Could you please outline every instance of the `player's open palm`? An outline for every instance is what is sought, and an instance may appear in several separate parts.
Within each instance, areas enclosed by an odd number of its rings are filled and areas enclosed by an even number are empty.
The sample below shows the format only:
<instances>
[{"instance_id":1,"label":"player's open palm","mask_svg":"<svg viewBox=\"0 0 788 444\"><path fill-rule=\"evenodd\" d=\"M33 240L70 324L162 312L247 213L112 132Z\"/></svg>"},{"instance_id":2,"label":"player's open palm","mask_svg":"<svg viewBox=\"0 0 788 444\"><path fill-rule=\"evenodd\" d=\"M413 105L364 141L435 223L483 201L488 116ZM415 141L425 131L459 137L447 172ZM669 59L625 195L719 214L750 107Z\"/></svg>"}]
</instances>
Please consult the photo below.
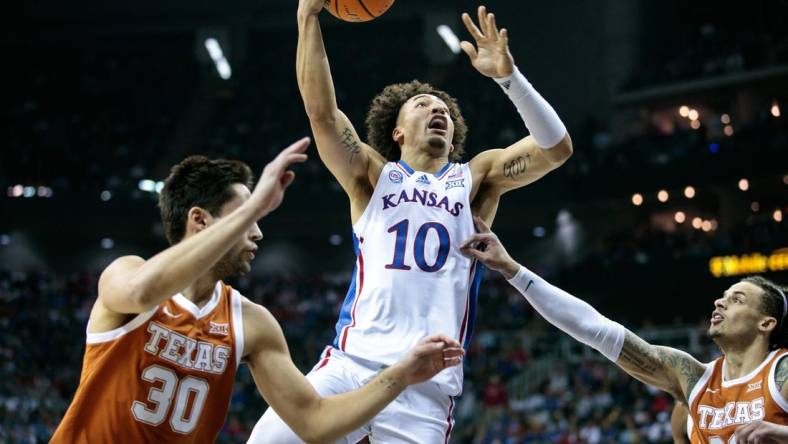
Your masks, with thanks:
<instances>
[{"instance_id":1,"label":"player's open palm","mask_svg":"<svg viewBox=\"0 0 788 444\"><path fill-rule=\"evenodd\" d=\"M461 41L461 48L469 57L473 66L483 75L494 78L506 77L512 74L514 67L513 58L508 47L508 31L504 29L498 30L494 14L488 13L485 6L479 6L478 11L479 26L475 24L468 13L462 13L462 19L466 27L476 43L476 47L468 41Z\"/></svg>"},{"instance_id":2,"label":"player's open palm","mask_svg":"<svg viewBox=\"0 0 788 444\"><path fill-rule=\"evenodd\" d=\"M259 211L258 218L262 217L276 209L282 202L285 190L295 178L295 173L288 169L292 164L305 162L307 158L305 152L310 142L310 138L303 138L279 153L275 159L264 167L262 174L254 190L250 199L251 204Z\"/></svg>"},{"instance_id":3,"label":"player's open palm","mask_svg":"<svg viewBox=\"0 0 788 444\"><path fill-rule=\"evenodd\" d=\"M407 377L407 384L415 384L428 380L444 369L457 365L461 363L464 352L459 342L444 335L432 335L424 338L417 343L411 350L405 358L401 360L399 364L405 369Z\"/></svg>"}]
</instances>

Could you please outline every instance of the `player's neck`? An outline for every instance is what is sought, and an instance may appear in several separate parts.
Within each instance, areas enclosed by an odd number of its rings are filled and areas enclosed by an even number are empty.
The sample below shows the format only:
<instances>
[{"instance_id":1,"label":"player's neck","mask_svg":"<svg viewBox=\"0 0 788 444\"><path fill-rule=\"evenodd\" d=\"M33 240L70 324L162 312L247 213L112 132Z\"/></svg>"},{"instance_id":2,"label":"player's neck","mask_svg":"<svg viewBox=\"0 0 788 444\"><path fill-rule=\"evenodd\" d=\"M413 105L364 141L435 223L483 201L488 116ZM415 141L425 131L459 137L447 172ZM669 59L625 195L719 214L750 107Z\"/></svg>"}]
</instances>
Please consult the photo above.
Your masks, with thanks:
<instances>
[{"instance_id":1,"label":"player's neck","mask_svg":"<svg viewBox=\"0 0 788 444\"><path fill-rule=\"evenodd\" d=\"M435 174L448 163L448 158L444 156L436 157L428 153L422 152L404 151L400 159L404 162L414 170Z\"/></svg>"},{"instance_id":2,"label":"player's neck","mask_svg":"<svg viewBox=\"0 0 788 444\"><path fill-rule=\"evenodd\" d=\"M728 380L735 379L747 375L758 367L766 358L769 353L768 347L760 341L754 341L747 346L737 347L727 347L723 350L725 355L725 378Z\"/></svg>"},{"instance_id":3,"label":"player's neck","mask_svg":"<svg viewBox=\"0 0 788 444\"><path fill-rule=\"evenodd\" d=\"M209 273L199 278L187 288L182 291L183 295L197 306L201 307L209 301L212 296L215 289L217 280L213 275Z\"/></svg>"}]
</instances>

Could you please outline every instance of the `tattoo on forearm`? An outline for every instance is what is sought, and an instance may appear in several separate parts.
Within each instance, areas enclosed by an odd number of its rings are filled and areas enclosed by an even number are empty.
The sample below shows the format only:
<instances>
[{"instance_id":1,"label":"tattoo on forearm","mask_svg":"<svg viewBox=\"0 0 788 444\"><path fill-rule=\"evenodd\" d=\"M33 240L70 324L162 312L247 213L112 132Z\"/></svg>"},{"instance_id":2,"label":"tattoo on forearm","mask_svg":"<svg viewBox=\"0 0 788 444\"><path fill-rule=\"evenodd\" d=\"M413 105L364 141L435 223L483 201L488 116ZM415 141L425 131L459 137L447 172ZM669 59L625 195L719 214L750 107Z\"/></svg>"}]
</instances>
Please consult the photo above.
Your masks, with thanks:
<instances>
[{"instance_id":1,"label":"tattoo on forearm","mask_svg":"<svg viewBox=\"0 0 788 444\"><path fill-rule=\"evenodd\" d=\"M782 391L783 387L785 383L788 378L788 358L783 357L785 358L781 358L775 373L775 380L778 390Z\"/></svg>"},{"instance_id":2,"label":"tattoo on forearm","mask_svg":"<svg viewBox=\"0 0 788 444\"><path fill-rule=\"evenodd\" d=\"M399 384L398 383L395 379L385 377L380 379L379 383L384 386L384 389L389 392L398 390L397 389Z\"/></svg>"},{"instance_id":3,"label":"tattoo on forearm","mask_svg":"<svg viewBox=\"0 0 788 444\"><path fill-rule=\"evenodd\" d=\"M650 354L649 350L640 343L642 341L631 341L627 338L622 349L619 359L630 365L641 372L646 376L650 376L654 374L659 367Z\"/></svg>"},{"instance_id":4,"label":"tattoo on forearm","mask_svg":"<svg viewBox=\"0 0 788 444\"><path fill-rule=\"evenodd\" d=\"M341 143L348 153L349 159L348 163L351 163L356 155L360 153L361 148L359 143L356 139L351 129L346 127L341 134Z\"/></svg>"},{"instance_id":5,"label":"tattoo on forearm","mask_svg":"<svg viewBox=\"0 0 788 444\"><path fill-rule=\"evenodd\" d=\"M514 179L521 175L525 173L530 162L530 153L523 156L519 156L515 159L504 163L503 170L504 176L509 178Z\"/></svg>"}]
</instances>

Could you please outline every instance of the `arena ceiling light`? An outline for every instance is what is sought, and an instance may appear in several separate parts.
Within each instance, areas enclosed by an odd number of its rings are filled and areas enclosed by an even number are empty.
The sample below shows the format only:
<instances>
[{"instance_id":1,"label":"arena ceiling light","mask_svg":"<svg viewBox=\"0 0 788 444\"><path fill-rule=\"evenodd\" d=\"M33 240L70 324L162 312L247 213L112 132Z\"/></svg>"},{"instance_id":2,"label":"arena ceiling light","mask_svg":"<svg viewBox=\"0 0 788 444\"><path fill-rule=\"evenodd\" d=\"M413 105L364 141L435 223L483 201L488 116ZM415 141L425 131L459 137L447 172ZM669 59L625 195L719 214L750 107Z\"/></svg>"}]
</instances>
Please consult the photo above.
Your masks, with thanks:
<instances>
[{"instance_id":1,"label":"arena ceiling light","mask_svg":"<svg viewBox=\"0 0 788 444\"><path fill-rule=\"evenodd\" d=\"M437 32L441 37L449 48L454 54L459 54L461 50L460 43L459 39L450 27L446 25L442 24L437 27Z\"/></svg>"},{"instance_id":2,"label":"arena ceiling light","mask_svg":"<svg viewBox=\"0 0 788 444\"><path fill-rule=\"evenodd\" d=\"M23 197L26 198L40 197L45 198L49 198L53 197L53 192L52 188L45 186L39 186L16 184L17 185L7 187L7 196L17 198Z\"/></svg>"},{"instance_id":3,"label":"arena ceiling light","mask_svg":"<svg viewBox=\"0 0 788 444\"><path fill-rule=\"evenodd\" d=\"M155 181L148 179L144 179L138 182L138 188L142 191L153 193L160 193L163 188L164 184L162 181Z\"/></svg>"},{"instance_id":4,"label":"arena ceiling light","mask_svg":"<svg viewBox=\"0 0 788 444\"><path fill-rule=\"evenodd\" d=\"M222 79L227 80L231 78L232 70L228 62L218 41L214 38L207 38L204 43L204 45L215 65L217 71Z\"/></svg>"}]
</instances>

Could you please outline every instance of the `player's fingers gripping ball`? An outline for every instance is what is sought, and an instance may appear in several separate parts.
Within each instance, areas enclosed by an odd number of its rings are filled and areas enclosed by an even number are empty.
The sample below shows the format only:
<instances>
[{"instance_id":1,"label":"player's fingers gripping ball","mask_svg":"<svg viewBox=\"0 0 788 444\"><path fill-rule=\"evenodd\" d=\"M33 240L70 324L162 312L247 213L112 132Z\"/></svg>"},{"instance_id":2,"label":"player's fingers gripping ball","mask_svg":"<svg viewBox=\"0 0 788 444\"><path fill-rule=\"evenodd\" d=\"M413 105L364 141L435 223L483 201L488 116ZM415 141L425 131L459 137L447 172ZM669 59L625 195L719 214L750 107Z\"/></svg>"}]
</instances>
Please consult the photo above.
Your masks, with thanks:
<instances>
[{"instance_id":1,"label":"player's fingers gripping ball","mask_svg":"<svg viewBox=\"0 0 788 444\"><path fill-rule=\"evenodd\" d=\"M386 12L393 4L395 0L326 0L324 7L334 16L342 20L350 22L363 22L373 20Z\"/></svg>"}]
</instances>

